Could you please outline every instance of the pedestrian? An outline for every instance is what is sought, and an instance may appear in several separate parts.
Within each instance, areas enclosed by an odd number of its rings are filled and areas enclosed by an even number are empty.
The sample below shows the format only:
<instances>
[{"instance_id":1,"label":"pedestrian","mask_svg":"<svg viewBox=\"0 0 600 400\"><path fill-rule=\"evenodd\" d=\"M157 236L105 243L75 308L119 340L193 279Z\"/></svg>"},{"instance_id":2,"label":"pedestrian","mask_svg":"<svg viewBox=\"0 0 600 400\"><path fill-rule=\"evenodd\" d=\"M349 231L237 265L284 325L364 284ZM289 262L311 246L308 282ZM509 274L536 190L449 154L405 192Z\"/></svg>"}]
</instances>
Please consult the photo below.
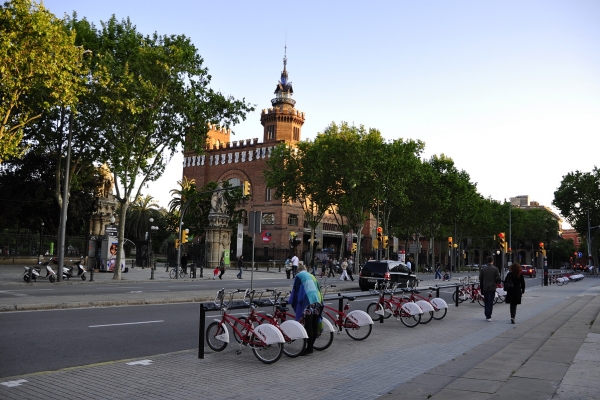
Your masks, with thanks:
<instances>
[{"instance_id":1,"label":"pedestrian","mask_svg":"<svg viewBox=\"0 0 600 400\"><path fill-rule=\"evenodd\" d=\"M306 348L301 355L305 356L313 353L313 346L318 334L318 328L321 321L321 317L323 306L323 297L316 277L306 271L306 267L302 264L298 268L297 274L294 280L293 288L289 296L290 303L295 312L295 317L296 321L300 321L304 318L304 326L308 336Z\"/></svg>"},{"instance_id":2,"label":"pedestrian","mask_svg":"<svg viewBox=\"0 0 600 400\"><path fill-rule=\"evenodd\" d=\"M354 268L354 263L352 258L351 256L348 260L348 264L347 271L348 275L353 282L354 280L353 276Z\"/></svg>"},{"instance_id":3,"label":"pedestrian","mask_svg":"<svg viewBox=\"0 0 600 400\"><path fill-rule=\"evenodd\" d=\"M323 258L322 262L321 275L319 276L324 277L326 275L327 271L328 262L327 258Z\"/></svg>"},{"instance_id":4,"label":"pedestrian","mask_svg":"<svg viewBox=\"0 0 600 400\"><path fill-rule=\"evenodd\" d=\"M285 268L287 279L291 279L292 264L291 261L292 256L288 256L285 262Z\"/></svg>"},{"instance_id":5,"label":"pedestrian","mask_svg":"<svg viewBox=\"0 0 600 400\"><path fill-rule=\"evenodd\" d=\"M183 253L180 260L181 264L181 268L182 268L184 274L187 274L187 253Z\"/></svg>"},{"instance_id":6,"label":"pedestrian","mask_svg":"<svg viewBox=\"0 0 600 400\"><path fill-rule=\"evenodd\" d=\"M220 269L218 265L213 271L213 279L214 281L219 274L220 272Z\"/></svg>"},{"instance_id":7,"label":"pedestrian","mask_svg":"<svg viewBox=\"0 0 600 400\"><path fill-rule=\"evenodd\" d=\"M501 282L500 274L498 270L494 265L494 260L493 256L488 256L487 261L487 266L481 269L479 275L480 289L484 298L484 312L486 319L486 321L491 322L494 301L496 293L496 285Z\"/></svg>"},{"instance_id":8,"label":"pedestrian","mask_svg":"<svg viewBox=\"0 0 600 400\"><path fill-rule=\"evenodd\" d=\"M411 272L412 272L412 268L410 259L409 259L406 264L406 265Z\"/></svg>"},{"instance_id":9,"label":"pedestrian","mask_svg":"<svg viewBox=\"0 0 600 400\"><path fill-rule=\"evenodd\" d=\"M328 270L327 277L335 277L334 266L333 267L333 262L330 256L328 259L327 266L328 264Z\"/></svg>"},{"instance_id":10,"label":"pedestrian","mask_svg":"<svg viewBox=\"0 0 600 400\"><path fill-rule=\"evenodd\" d=\"M505 278L504 285L505 290L507 293L505 300L510 306L510 311L511 323L515 324L517 305L521 303L522 296L525 292L525 283L520 264L514 262L510 267L510 269Z\"/></svg>"},{"instance_id":11,"label":"pedestrian","mask_svg":"<svg viewBox=\"0 0 600 400\"><path fill-rule=\"evenodd\" d=\"M311 273L312 275L316 275L316 271L318 260L317 256L314 256L314 257L311 262L310 265L312 271Z\"/></svg>"},{"instance_id":12,"label":"pedestrian","mask_svg":"<svg viewBox=\"0 0 600 400\"><path fill-rule=\"evenodd\" d=\"M242 279L242 275L244 266L243 259L243 255L241 255L238 259L238 263L239 273L237 274L237 278L240 279Z\"/></svg>"},{"instance_id":13,"label":"pedestrian","mask_svg":"<svg viewBox=\"0 0 600 400\"><path fill-rule=\"evenodd\" d=\"M221 256L219 263L219 271L220 269L219 279L222 279L222 277L225 271L225 267L224 256Z\"/></svg>"},{"instance_id":14,"label":"pedestrian","mask_svg":"<svg viewBox=\"0 0 600 400\"><path fill-rule=\"evenodd\" d=\"M341 264L342 273L340 279L345 281L349 279L348 272L347 274L348 265L347 258L344 258Z\"/></svg>"},{"instance_id":15,"label":"pedestrian","mask_svg":"<svg viewBox=\"0 0 600 400\"><path fill-rule=\"evenodd\" d=\"M441 266L439 262L437 263L436 264L435 276L434 280L441 279L442 279L441 270Z\"/></svg>"},{"instance_id":16,"label":"pedestrian","mask_svg":"<svg viewBox=\"0 0 600 400\"><path fill-rule=\"evenodd\" d=\"M297 273L297 271L299 264L299 258L294 254L291 259L292 267L292 273L293 277L295 277Z\"/></svg>"}]
</instances>

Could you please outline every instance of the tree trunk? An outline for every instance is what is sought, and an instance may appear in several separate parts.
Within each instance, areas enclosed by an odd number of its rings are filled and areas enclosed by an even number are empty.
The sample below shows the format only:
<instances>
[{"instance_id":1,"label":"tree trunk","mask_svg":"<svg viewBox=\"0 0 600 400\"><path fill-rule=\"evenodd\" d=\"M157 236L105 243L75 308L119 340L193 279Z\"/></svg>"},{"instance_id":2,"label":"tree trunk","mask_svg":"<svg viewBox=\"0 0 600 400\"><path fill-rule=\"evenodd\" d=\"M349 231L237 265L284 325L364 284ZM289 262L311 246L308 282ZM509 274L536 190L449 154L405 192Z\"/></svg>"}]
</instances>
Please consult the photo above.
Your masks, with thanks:
<instances>
[{"instance_id":1,"label":"tree trunk","mask_svg":"<svg viewBox=\"0 0 600 400\"><path fill-rule=\"evenodd\" d=\"M116 261L114 271L113 280L121 280L121 262L122 264L121 255L123 253L124 237L126 215L129 204L129 201L125 200L125 201L121 203L119 219L118 238L118 245Z\"/></svg>"}]
</instances>

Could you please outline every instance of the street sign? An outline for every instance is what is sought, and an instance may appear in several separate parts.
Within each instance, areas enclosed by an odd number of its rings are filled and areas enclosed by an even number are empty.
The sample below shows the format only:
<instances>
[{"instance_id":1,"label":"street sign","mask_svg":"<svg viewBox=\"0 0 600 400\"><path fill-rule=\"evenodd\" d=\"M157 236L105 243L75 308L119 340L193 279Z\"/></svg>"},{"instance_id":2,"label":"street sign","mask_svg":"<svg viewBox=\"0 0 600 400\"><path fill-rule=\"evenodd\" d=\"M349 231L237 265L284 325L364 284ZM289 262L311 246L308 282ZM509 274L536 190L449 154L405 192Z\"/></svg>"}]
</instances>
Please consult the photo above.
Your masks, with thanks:
<instances>
[{"instance_id":1,"label":"street sign","mask_svg":"<svg viewBox=\"0 0 600 400\"><path fill-rule=\"evenodd\" d=\"M263 243L270 243L271 239L272 239L270 231L266 231L262 232L262 239Z\"/></svg>"},{"instance_id":2,"label":"street sign","mask_svg":"<svg viewBox=\"0 0 600 400\"><path fill-rule=\"evenodd\" d=\"M578 258L582 258L582 252L578 252Z\"/></svg>"}]
</instances>

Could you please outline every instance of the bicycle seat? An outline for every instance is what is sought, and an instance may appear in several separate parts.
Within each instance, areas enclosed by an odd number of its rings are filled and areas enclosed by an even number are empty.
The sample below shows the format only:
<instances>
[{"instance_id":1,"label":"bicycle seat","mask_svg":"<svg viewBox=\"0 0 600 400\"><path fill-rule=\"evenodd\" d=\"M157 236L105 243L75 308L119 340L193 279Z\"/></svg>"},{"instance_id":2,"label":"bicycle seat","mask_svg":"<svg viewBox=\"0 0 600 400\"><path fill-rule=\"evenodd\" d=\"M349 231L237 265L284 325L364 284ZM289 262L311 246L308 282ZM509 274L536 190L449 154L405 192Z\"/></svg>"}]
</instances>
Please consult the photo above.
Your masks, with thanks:
<instances>
[{"instance_id":1,"label":"bicycle seat","mask_svg":"<svg viewBox=\"0 0 600 400\"><path fill-rule=\"evenodd\" d=\"M419 294L421 292L419 290L415 289L412 291L416 294Z\"/></svg>"},{"instance_id":2,"label":"bicycle seat","mask_svg":"<svg viewBox=\"0 0 600 400\"><path fill-rule=\"evenodd\" d=\"M357 298L354 296L342 296L344 300L345 299L346 299L350 301L353 301Z\"/></svg>"}]
</instances>

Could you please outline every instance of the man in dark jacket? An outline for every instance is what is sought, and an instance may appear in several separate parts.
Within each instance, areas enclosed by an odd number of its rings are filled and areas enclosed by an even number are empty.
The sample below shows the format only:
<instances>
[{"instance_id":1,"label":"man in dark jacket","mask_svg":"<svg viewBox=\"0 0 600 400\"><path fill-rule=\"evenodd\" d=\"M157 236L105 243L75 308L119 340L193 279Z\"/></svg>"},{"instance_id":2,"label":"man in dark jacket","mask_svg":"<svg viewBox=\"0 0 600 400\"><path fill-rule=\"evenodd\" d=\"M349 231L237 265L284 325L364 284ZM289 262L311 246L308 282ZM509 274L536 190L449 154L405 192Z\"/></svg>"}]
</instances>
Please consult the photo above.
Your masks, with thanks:
<instances>
[{"instance_id":1,"label":"man in dark jacket","mask_svg":"<svg viewBox=\"0 0 600 400\"><path fill-rule=\"evenodd\" d=\"M494 258L490 255L487 259L487 266L481 269L479 275L480 289L484 298L484 310L486 321L491 322L491 318L492 314L494 301L496 293L496 285L501 282L499 271L494 265Z\"/></svg>"}]
</instances>

